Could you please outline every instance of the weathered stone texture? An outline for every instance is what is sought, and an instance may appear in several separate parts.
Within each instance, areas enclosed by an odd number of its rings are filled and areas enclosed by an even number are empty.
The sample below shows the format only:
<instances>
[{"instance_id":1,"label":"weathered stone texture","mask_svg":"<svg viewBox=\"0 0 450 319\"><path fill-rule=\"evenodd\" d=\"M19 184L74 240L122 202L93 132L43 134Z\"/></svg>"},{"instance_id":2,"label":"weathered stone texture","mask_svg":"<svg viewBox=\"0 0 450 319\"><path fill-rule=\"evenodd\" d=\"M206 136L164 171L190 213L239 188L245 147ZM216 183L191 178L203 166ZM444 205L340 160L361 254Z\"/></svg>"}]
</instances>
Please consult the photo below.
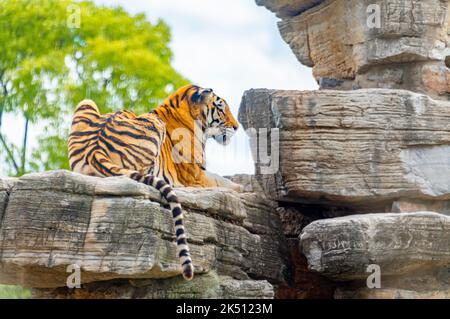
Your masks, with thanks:
<instances>
[{"instance_id":1,"label":"weathered stone texture","mask_svg":"<svg viewBox=\"0 0 450 319\"><path fill-rule=\"evenodd\" d=\"M358 280L364 280L368 277L367 268L371 263L380 266L382 277L398 276L403 280L413 280L415 272L431 270L443 270L447 271L450 264L450 217L440 214L428 212L355 215L318 221L313 222L303 229L300 239L300 248L307 258L310 269L332 279L341 281Z\"/></svg>"},{"instance_id":2,"label":"weathered stone texture","mask_svg":"<svg viewBox=\"0 0 450 319\"><path fill-rule=\"evenodd\" d=\"M181 278L174 278L154 280L117 280L102 282L96 282L84 285L79 289L58 288L52 289L34 288L32 292L33 298L56 299L168 299L190 298L188 299L217 298L225 299L234 298L245 299L249 298L254 299L262 299L273 298L274 294L272 285L266 281L262 280L257 281L253 280L238 280L224 276L219 276L213 272L207 274L196 276L192 282L186 282Z\"/></svg>"},{"instance_id":3,"label":"weathered stone texture","mask_svg":"<svg viewBox=\"0 0 450 319\"><path fill-rule=\"evenodd\" d=\"M308 202L349 205L365 204L391 207L389 202L398 198L445 200L450 199L450 106L448 102L435 100L423 95L401 90L368 89L348 92L338 91L277 91L261 89L247 91L244 95L239 115L239 119L245 128L279 128L279 170L273 174L261 174L262 163L256 163L256 176L268 196L278 200ZM252 139L252 146L256 147L256 140ZM261 133L259 139L268 136Z\"/></svg>"},{"instance_id":4,"label":"weathered stone texture","mask_svg":"<svg viewBox=\"0 0 450 319\"><path fill-rule=\"evenodd\" d=\"M450 52L450 2L446 0L257 0L256 4L264 6L281 18L278 26L282 37L302 64L313 68L313 72L322 92L279 91L262 89L246 91L238 116L245 129L260 129L255 137L254 131L248 130L256 168L255 179L242 179L248 190L255 190L279 202L279 211L283 232L288 237L291 279L290 285L278 287L277 296L281 298L387 298L449 298L450 236L450 121ZM381 267L381 288L371 289L366 285L367 266L375 264ZM267 162L262 141L267 141L271 161ZM270 140L279 133L279 143ZM263 129L272 129L268 135Z\"/></svg>"},{"instance_id":5,"label":"weathered stone texture","mask_svg":"<svg viewBox=\"0 0 450 319\"><path fill-rule=\"evenodd\" d=\"M342 89L363 88L386 88L407 89L447 99L450 91L450 73L445 64L446 58L449 54L448 21L449 2L445 0L432 0L428 1L414 0L403 1L367 0L293 1L277 0L256 1L277 13L283 19L279 23L280 34L289 45L300 62L313 68L313 73L322 88L338 88ZM374 19L375 14L380 19Z\"/></svg>"},{"instance_id":6,"label":"weathered stone texture","mask_svg":"<svg viewBox=\"0 0 450 319\"><path fill-rule=\"evenodd\" d=\"M45 288L65 287L67 278L66 267L72 263L81 266L83 284L114 279L133 278L168 278L180 275L180 268L176 252L175 239L170 211L162 207L160 196L156 190L123 177L111 178L95 178L63 171L25 175L19 179L10 190L9 198L0 227L0 282L6 284L19 284L30 287ZM177 193L185 210L185 221L192 255L197 275L217 271L218 275L251 282L253 278L264 278L274 283L283 283L285 270L284 239L277 228L281 227L273 202L250 193L241 194L225 189L188 189L177 189Z\"/></svg>"},{"instance_id":7,"label":"weathered stone texture","mask_svg":"<svg viewBox=\"0 0 450 319\"><path fill-rule=\"evenodd\" d=\"M450 254L450 217L430 212L414 212L416 213L351 215L344 217L315 221L304 228L300 237L300 249L306 257L310 271L322 275L335 282L334 298L381 299L413 299L417 298L446 299L450 296L449 280ZM379 277L378 287L369 287L367 283L374 284L373 276Z\"/></svg>"}]
</instances>

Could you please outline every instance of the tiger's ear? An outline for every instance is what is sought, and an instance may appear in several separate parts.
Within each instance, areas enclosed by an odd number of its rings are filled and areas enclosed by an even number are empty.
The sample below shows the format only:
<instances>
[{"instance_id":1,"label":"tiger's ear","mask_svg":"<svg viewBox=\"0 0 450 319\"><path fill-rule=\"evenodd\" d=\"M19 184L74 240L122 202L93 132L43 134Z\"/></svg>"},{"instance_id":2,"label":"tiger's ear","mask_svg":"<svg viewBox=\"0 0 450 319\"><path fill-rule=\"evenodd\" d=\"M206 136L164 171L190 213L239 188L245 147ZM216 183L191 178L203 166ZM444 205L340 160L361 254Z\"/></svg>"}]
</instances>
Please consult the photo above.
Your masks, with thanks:
<instances>
[{"instance_id":1,"label":"tiger's ear","mask_svg":"<svg viewBox=\"0 0 450 319\"><path fill-rule=\"evenodd\" d=\"M191 97L191 101L195 104L203 104L208 103L213 96L213 90L209 88L205 89L199 88Z\"/></svg>"}]
</instances>

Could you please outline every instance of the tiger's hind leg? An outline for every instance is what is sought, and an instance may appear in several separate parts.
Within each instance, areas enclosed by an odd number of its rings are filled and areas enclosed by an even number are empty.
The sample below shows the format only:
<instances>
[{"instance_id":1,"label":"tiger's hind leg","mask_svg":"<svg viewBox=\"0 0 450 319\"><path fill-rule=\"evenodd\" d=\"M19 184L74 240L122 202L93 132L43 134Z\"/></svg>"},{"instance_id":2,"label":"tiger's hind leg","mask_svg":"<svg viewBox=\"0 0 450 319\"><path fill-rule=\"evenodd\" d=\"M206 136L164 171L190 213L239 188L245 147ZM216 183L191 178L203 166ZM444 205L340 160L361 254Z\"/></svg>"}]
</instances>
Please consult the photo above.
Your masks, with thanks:
<instances>
[{"instance_id":1,"label":"tiger's hind leg","mask_svg":"<svg viewBox=\"0 0 450 319\"><path fill-rule=\"evenodd\" d=\"M149 174L143 174L139 172L123 168L113 163L103 154L99 151L94 151L89 161L89 162L93 169L103 176L127 176L134 180L156 188L169 205L171 210L175 229L176 240L178 257L179 257L182 268L183 277L187 280L192 280L194 275L194 269L187 242L186 234L183 221L183 213L181 205L171 186L168 183L161 179Z\"/></svg>"}]
</instances>

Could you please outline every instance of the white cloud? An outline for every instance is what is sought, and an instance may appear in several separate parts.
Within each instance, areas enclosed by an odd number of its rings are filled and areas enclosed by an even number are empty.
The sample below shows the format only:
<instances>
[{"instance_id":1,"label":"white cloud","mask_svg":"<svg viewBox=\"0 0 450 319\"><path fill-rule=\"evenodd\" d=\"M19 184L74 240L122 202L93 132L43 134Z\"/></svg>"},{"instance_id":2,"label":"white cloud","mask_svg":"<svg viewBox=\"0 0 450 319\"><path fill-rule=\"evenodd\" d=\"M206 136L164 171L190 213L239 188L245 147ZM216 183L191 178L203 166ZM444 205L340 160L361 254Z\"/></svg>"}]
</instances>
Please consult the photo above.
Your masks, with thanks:
<instances>
[{"instance_id":1,"label":"white cloud","mask_svg":"<svg viewBox=\"0 0 450 319\"><path fill-rule=\"evenodd\" d=\"M93 0L98 4L122 6L132 14L144 12L153 23L160 17L171 26L172 36L171 47L174 53L173 65L178 71L196 84L212 88L220 95L227 100L236 116L243 92L251 88L293 89L308 90L317 87L309 69L301 65L281 38L276 25L277 19L271 12L255 4L254 0L137 0L133 1L121 0ZM207 148L208 170L224 175L253 172L253 166L245 133L241 129L232 140L231 144L225 148L213 142L208 143Z\"/></svg>"}]
</instances>

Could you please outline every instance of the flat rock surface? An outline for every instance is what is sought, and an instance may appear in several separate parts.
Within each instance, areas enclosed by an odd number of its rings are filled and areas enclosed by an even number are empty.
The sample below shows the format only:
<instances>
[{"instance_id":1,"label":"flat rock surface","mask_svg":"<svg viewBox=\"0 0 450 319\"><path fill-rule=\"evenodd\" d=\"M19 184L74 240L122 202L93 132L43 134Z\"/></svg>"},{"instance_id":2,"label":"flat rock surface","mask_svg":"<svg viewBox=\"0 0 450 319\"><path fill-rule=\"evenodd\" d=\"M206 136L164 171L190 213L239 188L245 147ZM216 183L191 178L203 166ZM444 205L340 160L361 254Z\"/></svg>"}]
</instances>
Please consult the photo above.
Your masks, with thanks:
<instances>
[{"instance_id":1,"label":"flat rock surface","mask_svg":"<svg viewBox=\"0 0 450 319\"><path fill-rule=\"evenodd\" d=\"M282 37L302 64L313 67L313 73L321 88L328 89L337 88L347 90L358 88L382 88L405 89L424 93L447 100L450 89L450 73L445 64L448 49L448 16L449 4L448 0L412 0L408 1L398 0L256 0L257 4L263 5L283 19L278 24Z\"/></svg>"},{"instance_id":2,"label":"flat rock surface","mask_svg":"<svg viewBox=\"0 0 450 319\"><path fill-rule=\"evenodd\" d=\"M429 270L443 269L447 272L450 261L450 217L432 212L417 212L413 213L395 214L396 213L381 214L354 215L317 221L313 222L304 228L300 236L300 247L308 261L309 269L336 280L347 280L366 279L370 273L366 271L368 266L374 264L379 266L382 278L393 276L397 276L414 279L413 272ZM421 290L419 285L415 290Z\"/></svg>"},{"instance_id":3,"label":"flat rock surface","mask_svg":"<svg viewBox=\"0 0 450 319\"><path fill-rule=\"evenodd\" d=\"M272 285L264 280L238 280L225 276L220 276L212 272L207 274L197 276L190 282L186 282L181 278L172 278L164 280L116 280L92 283L84 285L79 289L58 288L54 289L44 289L34 288L32 292L33 298L56 299L180 299L200 299L207 298L236 299L266 299L275 297Z\"/></svg>"},{"instance_id":4,"label":"flat rock surface","mask_svg":"<svg viewBox=\"0 0 450 319\"><path fill-rule=\"evenodd\" d=\"M258 138L268 140L274 151L273 159L279 159L278 170L264 172L266 164L259 161L256 165L256 176L267 196L277 200L329 202L347 204L385 202L399 198L442 200L450 199L450 102L431 99L427 96L402 90L366 89L346 92L340 91L279 91L263 89L245 91L239 114L240 121L246 129L268 129L272 132L279 131L279 144L270 142L271 135L261 130ZM256 140L251 139L252 147L257 147Z\"/></svg>"},{"instance_id":5,"label":"flat rock surface","mask_svg":"<svg viewBox=\"0 0 450 319\"><path fill-rule=\"evenodd\" d=\"M77 264L81 269L82 282L87 283L122 278L168 278L180 275L179 261L176 257L176 249L172 218L156 190L123 177L111 178L100 178L85 176L65 171L50 172L26 175L17 180L0 203L3 210L0 228L0 283L43 288L65 287L68 274L66 270L68 265ZM192 255L197 274L206 273L214 269L221 276L228 276L237 280L250 280L254 278L262 278L275 282L283 282L285 267L283 253L285 246L279 230L280 224L273 202L250 193L242 194L223 189L176 189L177 193L185 210L185 223ZM6 183L0 179L0 186Z\"/></svg>"}]
</instances>

